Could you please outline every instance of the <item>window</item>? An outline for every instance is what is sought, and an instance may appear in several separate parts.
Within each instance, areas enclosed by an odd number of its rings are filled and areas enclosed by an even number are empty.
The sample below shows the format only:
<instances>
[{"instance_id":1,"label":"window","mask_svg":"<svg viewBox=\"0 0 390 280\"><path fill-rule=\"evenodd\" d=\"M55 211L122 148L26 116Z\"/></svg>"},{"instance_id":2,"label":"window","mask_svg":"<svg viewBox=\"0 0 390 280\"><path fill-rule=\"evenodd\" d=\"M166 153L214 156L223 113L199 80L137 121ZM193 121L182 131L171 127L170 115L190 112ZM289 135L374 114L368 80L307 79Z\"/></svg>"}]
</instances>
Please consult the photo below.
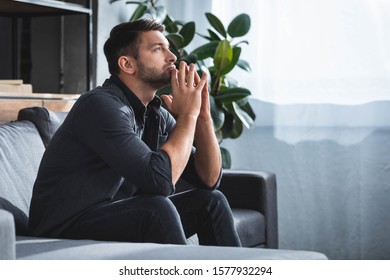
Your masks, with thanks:
<instances>
[{"instance_id":1,"label":"window","mask_svg":"<svg viewBox=\"0 0 390 280\"><path fill-rule=\"evenodd\" d=\"M247 38L249 45L244 47L242 57L250 62L252 69L251 73L238 70L233 73L238 81L251 89L253 97L266 101L278 103L318 103L357 104L380 100L390 100L390 2L383 0L358 0L354 1L340 0L265 0L261 1L251 0L231 1L228 5L225 0L213 0L213 13L228 22L239 13L245 12L251 16L252 28Z\"/></svg>"}]
</instances>

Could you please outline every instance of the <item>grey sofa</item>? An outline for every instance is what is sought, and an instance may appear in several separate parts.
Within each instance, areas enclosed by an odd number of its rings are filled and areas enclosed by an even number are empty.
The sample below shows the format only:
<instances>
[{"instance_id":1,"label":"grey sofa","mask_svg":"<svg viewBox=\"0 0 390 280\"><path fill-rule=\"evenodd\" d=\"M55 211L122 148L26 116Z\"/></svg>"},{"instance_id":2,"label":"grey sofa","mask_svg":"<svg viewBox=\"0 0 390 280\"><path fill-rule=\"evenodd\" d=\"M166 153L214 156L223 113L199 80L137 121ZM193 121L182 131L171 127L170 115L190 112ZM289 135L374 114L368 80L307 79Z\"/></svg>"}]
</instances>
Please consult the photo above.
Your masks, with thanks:
<instances>
[{"instance_id":1,"label":"grey sofa","mask_svg":"<svg viewBox=\"0 0 390 280\"><path fill-rule=\"evenodd\" d=\"M240 248L205 246L196 245L196 239L190 238L190 246L144 243L107 242L89 240L72 240L41 238L29 236L27 229L29 205L31 197L32 188L42 155L53 134L66 116L66 113L54 113L42 107L23 108L19 113L18 120L5 124L0 125L0 259L178 259L326 259L325 255L316 252L285 250L278 250L278 238L276 188L276 182L274 174L266 172L225 171L222 180L220 190L226 195L233 210L235 222L239 235L244 247ZM249 247L264 247L262 248L247 248Z\"/></svg>"}]
</instances>

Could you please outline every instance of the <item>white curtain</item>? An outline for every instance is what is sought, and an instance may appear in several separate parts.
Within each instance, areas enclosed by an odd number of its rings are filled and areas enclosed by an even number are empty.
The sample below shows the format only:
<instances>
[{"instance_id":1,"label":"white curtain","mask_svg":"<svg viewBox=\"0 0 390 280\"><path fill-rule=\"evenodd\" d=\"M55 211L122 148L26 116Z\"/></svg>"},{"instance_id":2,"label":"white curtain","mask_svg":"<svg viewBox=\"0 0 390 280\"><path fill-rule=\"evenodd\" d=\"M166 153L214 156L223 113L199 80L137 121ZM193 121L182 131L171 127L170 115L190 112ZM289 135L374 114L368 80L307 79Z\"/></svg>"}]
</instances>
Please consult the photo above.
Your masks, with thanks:
<instances>
[{"instance_id":1,"label":"white curtain","mask_svg":"<svg viewBox=\"0 0 390 280\"><path fill-rule=\"evenodd\" d=\"M253 96L261 100L279 103L322 103L355 104L376 100L390 100L390 1L386 0L243 0L237 1L213 0L213 12L227 23L236 15L243 12L248 13L252 21L252 29L246 38L251 44L243 50L243 57L251 63L253 70L250 74L237 70L235 74L240 82L251 89Z\"/></svg>"},{"instance_id":2,"label":"white curtain","mask_svg":"<svg viewBox=\"0 0 390 280\"><path fill-rule=\"evenodd\" d=\"M276 173L278 188L279 234L280 248L321 251L331 259L390 259L390 77L390 0L243 0L237 1L213 0L213 12L227 24L238 14L244 12L251 16L252 29L246 38L250 45L243 48L242 56L251 63L252 73L239 70L232 73L242 86L249 87L254 98L251 103L257 115L255 130L245 130L240 138L221 143L232 153L232 169L267 170Z\"/></svg>"}]
</instances>

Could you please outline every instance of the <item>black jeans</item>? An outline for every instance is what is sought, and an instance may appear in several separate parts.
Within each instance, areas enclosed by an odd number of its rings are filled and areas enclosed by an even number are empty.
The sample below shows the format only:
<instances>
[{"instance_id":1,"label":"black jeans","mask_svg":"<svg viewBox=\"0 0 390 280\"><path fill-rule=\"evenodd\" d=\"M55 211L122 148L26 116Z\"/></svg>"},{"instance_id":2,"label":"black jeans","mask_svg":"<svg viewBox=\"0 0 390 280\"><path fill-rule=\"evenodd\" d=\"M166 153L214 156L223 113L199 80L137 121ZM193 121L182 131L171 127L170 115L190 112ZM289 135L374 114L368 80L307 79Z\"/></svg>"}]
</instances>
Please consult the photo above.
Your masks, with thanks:
<instances>
[{"instance_id":1,"label":"black jeans","mask_svg":"<svg viewBox=\"0 0 390 280\"><path fill-rule=\"evenodd\" d=\"M187 244L186 239L196 233L201 245L242 246L235 228L230 207L224 195L218 191L197 189L176 194L168 197L148 195L141 195L112 202L89 211L76 220L65 232L62 237L74 239L87 239L136 242L145 242L179 244Z\"/></svg>"}]
</instances>

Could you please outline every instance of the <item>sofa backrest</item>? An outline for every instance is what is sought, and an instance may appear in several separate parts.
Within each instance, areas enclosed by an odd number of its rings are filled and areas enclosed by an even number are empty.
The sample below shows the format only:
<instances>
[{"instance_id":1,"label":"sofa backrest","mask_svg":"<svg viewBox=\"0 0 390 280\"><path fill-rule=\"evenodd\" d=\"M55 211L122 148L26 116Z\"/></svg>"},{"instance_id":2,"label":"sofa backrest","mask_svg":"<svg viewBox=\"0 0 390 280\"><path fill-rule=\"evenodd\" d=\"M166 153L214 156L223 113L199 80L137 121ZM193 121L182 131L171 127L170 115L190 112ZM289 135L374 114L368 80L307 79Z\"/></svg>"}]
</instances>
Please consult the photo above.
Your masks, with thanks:
<instances>
[{"instance_id":1,"label":"sofa backrest","mask_svg":"<svg viewBox=\"0 0 390 280\"><path fill-rule=\"evenodd\" d=\"M30 107L19 110L18 121L0 125L0 208L10 212L14 215L16 235L23 235L27 234L29 208L31 199L33 186L35 181L41 159L46 148L53 135L66 117L67 113L57 112L53 112L43 107Z\"/></svg>"},{"instance_id":2,"label":"sofa backrest","mask_svg":"<svg viewBox=\"0 0 390 280\"><path fill-rule=\"evenodd\" d=\"M0 125L0 208L8 211L12 213L14 217L17 234L22 235L26 233L28 221L28 214L32 191L33 186L41 159L45 148L43 142L37 129L33 123L28 121L18 121Z\"/></svg>"},{"instance_id":3,"label":"sofa backrest","mask_svg":"<svg viewBox=\"0 0 390 280\"><path fill-rule=\"evenodd\" d=\"M30 107L22 109L18 112L18 120L27 120L33 122L37 128L42 139L45 147L48 145L52 137L61 124L62 124L68 113L66 112L55 112L51 111L44 107Z\"/></svg>"}]
</instances>

